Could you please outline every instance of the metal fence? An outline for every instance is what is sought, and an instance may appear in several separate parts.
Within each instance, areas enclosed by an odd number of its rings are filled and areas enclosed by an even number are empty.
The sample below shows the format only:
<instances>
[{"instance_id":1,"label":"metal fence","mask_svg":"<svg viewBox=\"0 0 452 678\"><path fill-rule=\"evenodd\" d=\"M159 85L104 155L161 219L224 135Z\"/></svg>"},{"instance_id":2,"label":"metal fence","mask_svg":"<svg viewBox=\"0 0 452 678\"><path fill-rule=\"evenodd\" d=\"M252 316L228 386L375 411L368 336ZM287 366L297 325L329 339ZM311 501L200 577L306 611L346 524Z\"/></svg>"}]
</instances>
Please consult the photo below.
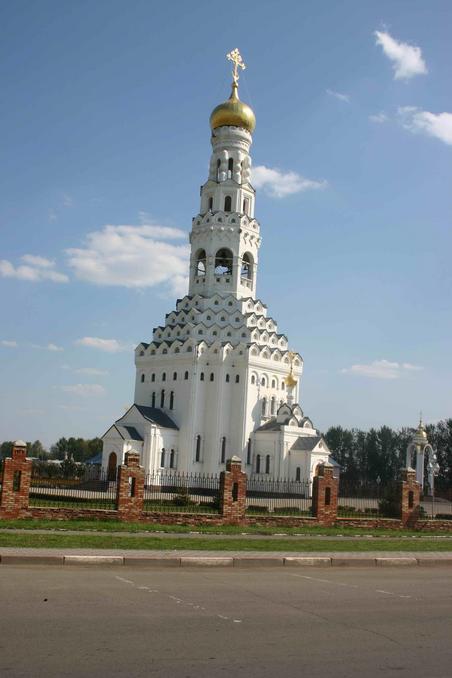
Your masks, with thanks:
<instances>
[{"instance_id":1,"label":"metal fence","mask_svg":"<svg viewBox=\"0 0 452 678\"><path fill-rule=\"evenodd\" d=\"M164 471L159 471L147 475L145 479L144 496L144 511L170 512L207 513L215 514L219 513L220 507L219 497L220 483L220 477L216 474L199 474Z\"/></svg>"},{"instance_id":2,"label":"metal fence","mask_svg":"<svg viewBox=\"0 0 452 678\"><path fill-rule=\"evenodd\" d=\"M308 517L312 516L312 483L284 479L275 479L264 476L254 476L248 479L246 502L246 514L251 515L270 515Z\"/></svg>"},{"instance_id":3,"label":"metal fence","mask_svg":"<svg viewBox=\"0 0 452 678\"><path fill-rule=\"evenodd\" d=\"M339 484L338 509L338 517L349 517L367 519L365 518L380 517L385 515L391 513L388 486L383 489L380 483L352 483L341 480Z\"/></svg>"},{"instance_id":4,"label":"metal fence","mask_svg":"<svg viewBox=\"0 0 452 678\"><path fill-rule=\"evenodd\" d=\"M443 497L425 495L421 498L420 509L420 518L446 520L452 520L452 503L450 500Z\"/></svg>"},{"instance_id":5,"label":"metal fence","mask_svg":"<svg viewBox=\"0 0 452 678\"><path fill-rule=\"evenodd\" d=\"M31 479L29 505L35 507L106 509L116 509L116 482L108 480L107 473L97 469L87 468L82 470L83 474L78 477L43 477L39 471L33 471Z\"/></svg>"}]
</instances>

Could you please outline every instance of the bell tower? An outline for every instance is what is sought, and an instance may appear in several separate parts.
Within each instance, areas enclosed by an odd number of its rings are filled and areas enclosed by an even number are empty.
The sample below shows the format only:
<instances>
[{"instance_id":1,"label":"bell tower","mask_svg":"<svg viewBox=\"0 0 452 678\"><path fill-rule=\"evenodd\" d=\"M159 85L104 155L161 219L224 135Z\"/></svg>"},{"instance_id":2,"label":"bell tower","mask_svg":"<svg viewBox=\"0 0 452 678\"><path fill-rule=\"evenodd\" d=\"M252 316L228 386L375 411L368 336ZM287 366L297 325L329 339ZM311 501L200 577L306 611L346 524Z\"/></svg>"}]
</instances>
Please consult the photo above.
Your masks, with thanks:
<instances>
[{"instance_id":1,"label":"bell tower","mask_svg":"<svg viewBox=\"0 0 452 678\"><path fill-rule=\"evenodd\" d=\"M255 297L258 254L260 243L259 224L254 218L255 191L250 182L251 165L250 148L256 119L251 108L240 100L238 94L238 68L246 68L237 49L226 55L233 64L233 75L232 90L229 99L216 107L210 117L212 154L210 160L208 181L201 187L200 212L193 220L190 238L191 248L189 294L207 296L217 293L224 295L232 294L238 298Z\"/></svg>"}]
</instances>

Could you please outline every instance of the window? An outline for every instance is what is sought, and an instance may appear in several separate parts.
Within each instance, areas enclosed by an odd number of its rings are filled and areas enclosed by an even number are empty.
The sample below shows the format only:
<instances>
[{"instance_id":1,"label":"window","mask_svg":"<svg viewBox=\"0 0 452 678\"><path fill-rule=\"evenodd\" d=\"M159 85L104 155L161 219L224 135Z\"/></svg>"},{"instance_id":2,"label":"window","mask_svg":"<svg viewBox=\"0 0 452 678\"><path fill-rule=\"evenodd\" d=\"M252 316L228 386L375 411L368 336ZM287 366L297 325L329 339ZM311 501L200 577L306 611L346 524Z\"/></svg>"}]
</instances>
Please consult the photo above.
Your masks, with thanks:
<instances>
[{"instance_id":1,"label":"window","mask_svg":"<svg viewBox=\"0 0 452 678\"><path fill-rule=\"evenodd\" d=\"M226 437L222 437L221 442L221 463L223 464L225 463L226 453Z\"/></svg>"},{"instance_id":2,"label":"window","mask_svg":"<svg viewBox=\"0 0 452 678\"><path fill-rule=\"evenodd\" d=\"M195 263L196 263L195 273L196 275L201 277L206 275L206 253L204 249L202 249L197 252Z\"/></svg>"},{"instance_id":3,"label":"window","mask_svg":"<svg viewBox=\"0 0 452 678\"><path fill-rule=\"evenodd\" d=\"M224 211L227 212L231 212L232 204L232 200L231 196L226 196L224 202Z\"/></svg>"},{"instance_id":4,"label":"window","mask_svg":"<svg viewBox=\"0 0 452 678\"><path fill-rule=\"evenodd\" d=\"M218 159L217 162L216 179L217 182L221 181L220 180L220 173L221 163L221 159Z\"/></svg>"},{"instance_id":5,"label":"window","mask_svg":"<svg viewBox=\"0 0 452 678\"><path fill-rule=\"evenodd\" d=\"M325 488L325 506L329 506L331 503L331 486L330 488L329 486Z\"/></svg>"},{"instance_id":6,"label":"window","mask_svg":"<svg viewBox=\"0 0 452 678\"><path fill-rule=\"evenodd\" d=\"M201 453L201 436L197 434L196 439L195 459L195 462L199 462L200 461Z\"/></svg>"},{"instance_id":7,"label":"window","mask_svg":"<svg viewBox=\"0 0 452 678\"><path fill-rule=\"evenodd\" d=\"M165 467L165 448L162 448L161 452L160 467L163 468Z\"/></svg>"},{"instance_id":8,"label":"window","mask_svg":"<svg viewBox=\"0 0 452 678\"><path fill-rule=\"evenodd\" d=\"M258 455L256 457L256 472L258 475L261 471L261 457L262 456Z\"/></svg>"},{"instance_id":9,"label":"window","mask_svg":"<svg viewBox=\"0 0 452 678\"><path fill-rule=\"evenodd\" d=\"M271 415L275 415L276 411L276 399L277 398L273 397L271 399Z\"/></svg>"},{"instance_id":10,"label":"window","mask_svg":"<svg viewBox=\"0 0 452 678\"><path fill-rule=\"evenodd\" d=\"M184 376L184 380L188 380L189 376L189 372L187 371L185 371Z\"/></svg>"},{"instance_id":11,"label":"window","mask_svg":"<svg viewBox=\"0 0 452 678\"><path fill-rule=\"evenodd\" d=\"M296 470L296 481L299 482L301 481L301 471L300 467L297 467Z\"/></svg>"},{"instance_id":12,"label":"window","mask_svg":"<svg viewBox=\"0 0 452 678\"><path fill-rule=\"evenodd\" d=\"M226 383L229 383L230 381L230 375L228 374L227 373L225 379Z\"/></svg>"},{"instance_id":13,"label":"window","mask_svg":"<svg viewBox=\"0 0 452 678\"><path fill-rule=\"evenodd\" d=\"M13 490L14 492L18 492L20 490L21 486L21 476L22 472L19 470L15 470L13 476Z\"/></svg>"},{"instance_id":14,"label":"window","mask_svg":"<svg viewBox=\"0 0 452 678\"><path fill-rule=\"evenodd\" d=\"M252 280L253 265L253 256L249 253L245 253L242 258L241 277L248 280Z\"/></svg>"},{"instance_id":15,"label":"window","mask_svg":"<svg viewBox=\"0 0 452 678\"><path fill-rule=\"evenodd\" d=\"M161 400L160 407L163 408L165 403L165 390L162 390L161 395Z\"/></svg>"},{"instance_id":16,"label":"window","mask_svg":"<svg viewBox=\"0 0 452 678\"><path fill-rule=\"evenodd\" d=\"M166 381L166 375L165 371L162 375L162 380L163 382Z\"/></svg>"},{"instance_id":17,"label":"window","mask_svg":"<svg viewBox=\"0 0 452 678\"><path fill-rule=\"evenodd\" d=\"M155 374L154 372L151 376L151 382L155 382Z\"/></svg>"},{"instance_id":18,"label":"window","mask_svg":"<svg viewBox=\"0 0 452 678\"><path fill-rule=\"evenodd\" d=\"M223 275L232 275L233 260L233 256L232 251L226 248L222 248L217 251L215 258L215 272L214 270L216 276Z\"/></svg>"},{"instance_id":19,"label":"window","mask_svg":"<svg viewBox=\"0 0 452 678\"><path fill-rule=\"evenodd\" d=\"M208 208L211 212L213 208L213 197L210 197L208 201Z\"/></svg>"},{"instance_id":20,"label":"window","mask_svg":"<svg viewBox=\"0 0 452 678\"><path fill-rule=\"evenodd\" d=\"M174 372L173 375L173 381L176 381L177 379L177 372Z\"/></svg>"},{"instance_id":21,"label":"window","mask_svg":"<svg viewBox=\"0 0 452 678\"><path fill-rule=\"evenodd\" d=\"M244 213L248 215L249 205L249 200L248 198L244 198L243 203L243 213Z\"/></svg>"},{"instance_id":22,"label":"window","mask_svg":"<svg viewBox=\"0 0 452 678\"><path fill-rule=\"evenodd\" d=\"M156 394L154 391L152 394L151 403L151 407L153 407L154 409L156 402Z\"/></svg>"},{"instance_id":23,"label":"window","mask_svg":"<svg viewBox=\"0 0 452 678\"><path fill-rule=\"evenodd\" d=\"M251 464L251 460L252 444L251 438L248 439L247 450L247 458L246 462L248 466L249 465Z\"/></svg>"},{"instance_id":24,"label":"window","mask_svg":"<svg viewBox=\"0 0 452 678\"><path fill-rule=\"evenodd\" d=\"M262 417L265 417L267 413L267 399L264 397L262 400Z\"/></svg>"},{"instance_id":25,"label":"window","mask_svg":"<svg viewBox=\"0 0 452 678\"><path fill-rule=\"evenodd\" d=\"M205 373L201 372L200 377L200 381L204 381L204 374Z\"/></svg>"},{"instance_id":26,"label":"window","mask_svg":"<svg viewBox=\"0 0 452 678\"><path fill-rule=\"evenodd\" d=\"M270 473L270 455L266 455L265 473L268 474Z\"/></svg>"},{"instance_id":27,"label":"window","mask_svg":"<svg viewBox=\"0 0 452 678\"><path fill-rule=\"evenodd\" d=\"M169 465L171 469L174 469L175 467L175 453L174 449L171 449L170 456L170 461Z\"/></svg>"},{"instance_id":28,"label":"window","mask_svg":"<svg viewBox=\"0 0 452 678\"><path fill-rule=\"evenodd\" d=\"M174 392L172 391L171 390L170 397L169 409L172 410L174 409Z\"/></svg>"},{"instance_id":29,"label":"window","mask_svg":"<svg viewBox=\"0 0 452 678\"><path fill-rule=\"evenodd\" d=\"M214 373L211 373L210 376L210 382L213 382L214 380Z\"/></svg>"},{"instance_id":30,"label":"window","mask_svg":"<svg viewBox=\"0 0 452 678\"><path fill-rule=\"evenodd\" d=\"M239 383L240 379L239 375L236 375L235 379L235 383Z\"/></svg>"},{"instance_id":31,"label":"window","mask_svg":"<svg viewBox=\"0 0 452 678\"><path fill-rule=\"evenodd\" d=\"M233 168L233 158L229 158L228 163L228 173L227 178L230 179L232 178Z\"/></svg>"},{"instance_id":32,"label":"window","mask_svg":"<svg viewBox=\"0 0 452 678\"><path fill-rule=\"evenodd\" d=\"M272 379L271 386L272 388L276 388L276 380L274 379Z\"/></svg>"},{"instance_id":33,"label":"window","mask_svg":"<svg viewBox=\"0 0 452 678\"><path fill-rule=\"evenodd\" d=\"M143 373L141 376L141 383L144 383L145 379L145 375Z\"/></svg>"},{"instance_id":34,"label":"window","mask_svg":"<svg viewBox=\"0 0 452 678\"><path fill-rule=\"evenodd\" d=\"M256 380L255 375L252 375L251 378L251 383L253 386L256 382Z\"/></svg>"}]
</instances>

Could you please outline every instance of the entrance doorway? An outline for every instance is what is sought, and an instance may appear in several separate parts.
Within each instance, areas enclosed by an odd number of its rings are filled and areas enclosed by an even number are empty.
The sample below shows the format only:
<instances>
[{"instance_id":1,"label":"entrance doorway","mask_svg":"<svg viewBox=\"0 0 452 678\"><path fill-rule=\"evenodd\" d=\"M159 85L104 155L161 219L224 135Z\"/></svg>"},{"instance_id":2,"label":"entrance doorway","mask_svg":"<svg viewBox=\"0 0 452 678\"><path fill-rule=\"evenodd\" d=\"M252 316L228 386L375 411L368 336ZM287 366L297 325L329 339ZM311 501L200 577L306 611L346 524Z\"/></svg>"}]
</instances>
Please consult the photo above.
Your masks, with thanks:
<instances>
[{"instance_id":1,"label":"entrance doorway","mask_svg":"<svg viewBox=\"0 0 452 678\"><path fill-rule=\"evenodd\" d=\"M111 452L109 456L108 462L108 466L107 475L108 481L116 481L117 467L117 456L115 452Z\"/></svg>"}]
</instances>

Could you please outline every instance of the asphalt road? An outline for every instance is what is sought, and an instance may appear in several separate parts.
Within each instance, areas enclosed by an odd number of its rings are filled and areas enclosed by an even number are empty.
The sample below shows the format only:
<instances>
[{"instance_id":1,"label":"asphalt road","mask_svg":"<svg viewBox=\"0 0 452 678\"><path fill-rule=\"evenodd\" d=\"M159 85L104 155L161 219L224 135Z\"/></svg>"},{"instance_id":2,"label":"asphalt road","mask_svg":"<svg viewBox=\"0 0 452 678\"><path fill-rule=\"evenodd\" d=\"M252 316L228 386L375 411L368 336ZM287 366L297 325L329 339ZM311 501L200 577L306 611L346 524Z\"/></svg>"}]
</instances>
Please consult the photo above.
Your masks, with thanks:
<instances>
[{"instance_id":1,"label":"asphalt road","mask_svg":"<svg viewBox=\"0 0 452 678\"><path fill-rule=\"evenodd\" d=\"M252 568L243 570L226 568L147 569L120 567L16 567L4 565L0 571L0 674L2 678L23 676L34 678L105 676L193 678L233 677L288 678L303 676L345 678L376 676L421 678L449 678L452 674L452 568L439 567L421 568L280 569Z\"/></svg>"}]
</instances>

